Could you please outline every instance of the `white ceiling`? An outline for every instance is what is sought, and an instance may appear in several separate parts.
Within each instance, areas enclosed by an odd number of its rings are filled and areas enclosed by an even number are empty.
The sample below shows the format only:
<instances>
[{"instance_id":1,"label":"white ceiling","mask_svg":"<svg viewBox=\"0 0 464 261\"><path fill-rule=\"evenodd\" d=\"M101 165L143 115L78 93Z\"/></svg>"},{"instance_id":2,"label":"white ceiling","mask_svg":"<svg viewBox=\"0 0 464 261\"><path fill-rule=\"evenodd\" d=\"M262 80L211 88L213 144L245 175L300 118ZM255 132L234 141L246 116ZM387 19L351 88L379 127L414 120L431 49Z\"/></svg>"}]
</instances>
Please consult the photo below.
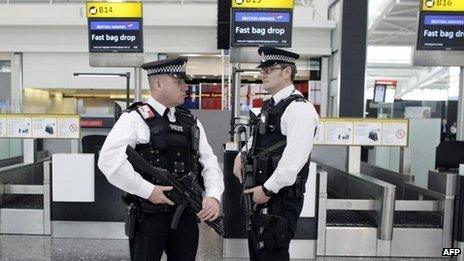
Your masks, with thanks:
<instances>
[{"instance_id":1,"label":"white ceiling","mask_svg":"<svg viewBox=\"0 0 464 261\"><path fill-rule=\"evenodd\" d=\"M368 36L368 43L374 45L414 45L415 41L415 34L417 23L417 18L419 11L420 0L369 0L369 13Z\"/></svg>"},{"instance_id":2,"label":"white ceiling","mask_svg":"<svg viewBox=\"0 0 464 261\"><path fill-rule=\"evenodd\" d=\"M444 91L449 88L449 69L446 67L422 67L412 66L411 59L416 39L416 30L420 4L420 0L369 0L368 46L368 60L366 68L366 80L368 88L372 88L375 80L382 79L389 79L398 80L397 95L395 96L400 97L418 88L429 89L441 89ZM387 46L391 48L376 47L374 46Z\"/></svg>"}]
</instances>

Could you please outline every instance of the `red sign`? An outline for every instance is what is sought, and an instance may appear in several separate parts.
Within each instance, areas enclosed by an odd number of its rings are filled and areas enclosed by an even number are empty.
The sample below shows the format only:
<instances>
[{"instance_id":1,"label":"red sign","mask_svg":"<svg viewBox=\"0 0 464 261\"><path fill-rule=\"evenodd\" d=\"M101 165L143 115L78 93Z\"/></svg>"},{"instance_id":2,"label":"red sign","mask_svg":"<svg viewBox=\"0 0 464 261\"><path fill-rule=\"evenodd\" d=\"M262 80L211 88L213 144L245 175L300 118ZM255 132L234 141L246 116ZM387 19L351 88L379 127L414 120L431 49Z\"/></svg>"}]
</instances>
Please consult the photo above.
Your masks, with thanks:
<instances>
[{"instance_id":1,"label":"red sign","mask_svg":"<svg viewBox=\"0 0 464 261\"><path fill-rule=\"evenodd\" d=\"M390 80L384 79L386 80L375 80L375 84L378 85L386 85L396 87L397 85L397 80Z\"/></svg>"},{"instance_id":2,"label":"red sign","mask_svg":"<svg viewBox=\"0 0 464 261\"><path fill-rule=\"evenodd\" d=\"M95 120L81 120L81 127L87 128L96 127L102 127L103 125L103 120L99 120L97 119Z\"/></svg>"}]
</instances>

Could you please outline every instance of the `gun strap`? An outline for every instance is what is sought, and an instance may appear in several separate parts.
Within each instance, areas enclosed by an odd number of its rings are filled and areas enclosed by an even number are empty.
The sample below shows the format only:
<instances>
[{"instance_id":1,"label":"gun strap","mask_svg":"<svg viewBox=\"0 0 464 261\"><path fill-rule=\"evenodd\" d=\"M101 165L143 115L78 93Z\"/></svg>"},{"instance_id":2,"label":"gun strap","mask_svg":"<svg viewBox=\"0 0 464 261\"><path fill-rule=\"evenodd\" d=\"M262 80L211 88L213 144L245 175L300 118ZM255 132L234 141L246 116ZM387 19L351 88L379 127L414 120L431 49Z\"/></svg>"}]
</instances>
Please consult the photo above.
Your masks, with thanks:
<instances>
[{"instance_id":1,"label":"gun strap","mask_svg":"<svg viewBox=\"0 0 464 261\"><path fill-rule=\"evenodd\" d=\"M186 201L182 201L177 207L174 214L172 219L171 222L170 228L173 229L177 229L177 226L181 215L185 209L187 205L187 203Z\"/></svg>"},{"instance_id":2,"label":"gun strap","mask_svg":"<svg viewBox=\"0 0 464 261\"><path fill-rule=\"evenodd\" d=\"M251 157L253 158L257 158L263 155L273 151L282 147L286 145L286 140L282 140L268 147L257 154Z\"/></svg>"}]
</instances>

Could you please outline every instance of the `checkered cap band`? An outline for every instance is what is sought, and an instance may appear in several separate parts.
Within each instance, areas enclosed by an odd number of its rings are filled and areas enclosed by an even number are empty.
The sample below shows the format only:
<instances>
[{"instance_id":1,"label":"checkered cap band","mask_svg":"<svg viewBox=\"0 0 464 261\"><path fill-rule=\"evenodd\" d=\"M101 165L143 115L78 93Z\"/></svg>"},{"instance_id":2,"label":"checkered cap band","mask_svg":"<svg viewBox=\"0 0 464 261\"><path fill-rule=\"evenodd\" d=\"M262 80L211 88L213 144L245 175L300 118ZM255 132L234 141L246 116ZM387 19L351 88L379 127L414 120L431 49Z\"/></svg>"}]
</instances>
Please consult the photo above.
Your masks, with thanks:
<instances>
[{"instance_id":1,"label":"checkered cap band","mask_svg":"<svg viewBox=\"0 0 464 261\"><path fill-rule=\"evenodd\" d=\"M270 60L274 60L281 61L289 63L295 63L296 61L296 59L291 57L279 54L271 54L267 55L263 55L262 58L262 62L264 62Z\"/></svg>"},{"instance_id":2,"label":"checkered cap band","mask_svg":"<svg viewBox=\"0 0 464 261\"><path fill-rule=\"evenodd\" d=\"M161 74L168 74L185 73L186 71L186 63L182 64L170 65L167 66L149 69L148 68L147 73L148 75Z\"/></svg>"}]
</instances>

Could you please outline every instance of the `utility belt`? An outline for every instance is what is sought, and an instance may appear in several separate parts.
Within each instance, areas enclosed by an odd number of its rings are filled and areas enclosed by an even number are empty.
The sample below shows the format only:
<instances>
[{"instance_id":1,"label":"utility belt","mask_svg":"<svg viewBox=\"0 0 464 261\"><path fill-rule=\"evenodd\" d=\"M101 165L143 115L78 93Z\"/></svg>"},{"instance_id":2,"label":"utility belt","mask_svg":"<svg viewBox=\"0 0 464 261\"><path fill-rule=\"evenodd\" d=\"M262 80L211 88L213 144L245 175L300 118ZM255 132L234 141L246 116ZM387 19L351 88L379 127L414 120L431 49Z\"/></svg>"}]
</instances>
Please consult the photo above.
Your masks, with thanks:
<instances>
[{"instance_id":1,"label":"utility belt","mask_svg":"<svg viewBox=\"0 0 464 261\"><path fill-rule=\"evenodd\" d=\"M304 195L305 191L305 187L307 179L307 177L304 178L302 175L298 174L296 180L295 184L283 188L279 190L278 194L272 195L277 199L301 199Z\"/></svg>"},{"instance_id":2,"label":"utility belt","mask_svg":"<svg viewBox=\"0 0 464 261\"><path fill-rule=\"evenodd\" d=\"M272 155L270 152L265 154L261 154L253 158L253 171L257 186L264 184L269 178L277 167L282 155L280 154L276 155ZM309 160L303 167L297 175L296 181L293 185L282 188L276 195L272 195L278 198L284 198L295 199L303 197L305 191L305 187L308 176L309 168Z\"/></svg>"},{"instance_id":3,"label":"utility belt","mask_svg":"<svg viewBox=\"0 0 464 261\"><path fill-rule=\"evenodd\" d=\"M136 207L138 211L145 213L158 213L162 212L165 213L174 212L177 206L172 206L168 204L154 204L148 200L131 194L126 193L126 195L122 196L122 200L126 206L134 205L135 209ZM169 197L169 192L165 192L165 196ZM188 208L184 210L188 212L189 212L191 208Z\"/></svg>"},{"instance_id":4,"label":"utility belt","mask_svg":"<svg viewBox=\"0 0 464 261\"><path fill-rule=\"evenodd\" d=\"M174 213L177 206L173 206L166 204L154 204L147 200L131 194L126 193L125 195L121 197L121 198L125 205L125 214L124 218L125 228L125 233L128 238L131 239L134 237L135 233L144 213L152 214L155 213ZM192 213L191 209L189 208L184 210L184 212Z\"/></svg>"}]
</instances>

